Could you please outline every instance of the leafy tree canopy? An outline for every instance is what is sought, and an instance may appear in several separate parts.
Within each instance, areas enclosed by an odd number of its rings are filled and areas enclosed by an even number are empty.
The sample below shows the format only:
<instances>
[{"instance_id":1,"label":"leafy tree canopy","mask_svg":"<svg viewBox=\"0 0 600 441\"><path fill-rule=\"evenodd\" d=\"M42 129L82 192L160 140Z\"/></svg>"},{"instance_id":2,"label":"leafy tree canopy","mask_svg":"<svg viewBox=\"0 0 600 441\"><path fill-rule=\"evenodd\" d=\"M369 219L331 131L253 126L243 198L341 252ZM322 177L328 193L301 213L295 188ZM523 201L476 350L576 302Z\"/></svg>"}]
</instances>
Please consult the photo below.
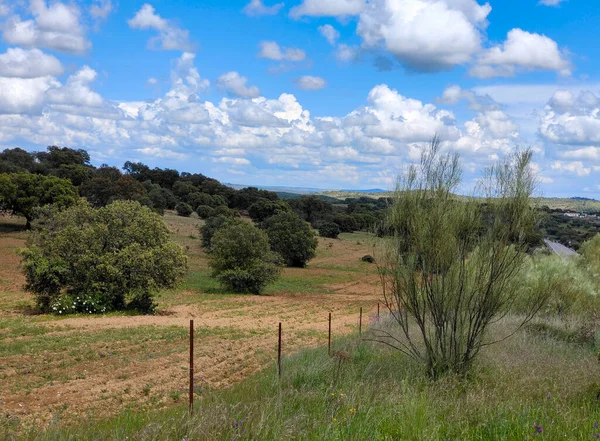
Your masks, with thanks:
<instances>
[{"instance_id":1,"label":"leafy tree canopy","mask_svg":"<svg viewBox=\"0 0 600 441\"><path fill-rule=\"evenodd\" d=\"M150 313L154 308L153 297L159 289L173 287L186 270L186 258L179 244L169 241L169 231L160 216L136 202L118 201L97 210L83 199L75 205L61 212L54 206L43 209L40 217L36 220L28 248L23 251L23 266L27 283L26 288L34 293L39 308L46 312L81 312L92 313L131 308Z\"/></svg>"},{"instance_id":2,"label":"leafy tree canopy","mask_svg":"<svg viewBox=\"0 0 600 441\"><path fill-rule=\"evenodd\" d=\"M266 199L260 199L249 207L248 212L249 216L256 222L261 222L272 216L282 212L286 212L291 211L291 207L284 201L279 200L277 201L273 201Z\"/></svg>"},{"instance_id":3,"label":"leafy tree canopy","mask_svg":"<svg viewBox=\"0 0 600 441\"><path fill-rule=\"evenodd\" d=\"M53 204L61 208L67 207L75 203L79 197L77 191L70 181L65 179L61 179L54 176L46 176L27 173L15 173L13 174L0 174L0 210L8 211L25 217L29 226L34 217L35 211L38 207Z\"/></svg>"},{"instance_id":4,"label":"leafy tree canopy","mask_svg":"<svg viewBox=\"0 0 600 441\"><path fill-rule=\"evenodd\" d=\"M319 226L319 235L323 237L332 238L337 238L341 232L339 227L336 223L330 222L322 222Z\"/></svg>"},{"instance_id":5,"label":"leafy tree canopy","mask_svg":"<svg viewBox=\"0 0 600 441\"><path fill-rule=\"evenodd\" d=\"M288 266L297 267L302 267L306 266L307 262L315 256L318 242L309 224L304 221L295 213L288 211L284 211L270 217L263 222L262 227L268 235L270 245L272 250L280 254L286 262Z\"/></svg>"},{"instance_id":6,"label":"leafy tree canopy","mask_svg":"<svg viewBox=\"0 0 600 441\"><path fill-rule=\"evenodd\" d=\"M277 256L272 253L269 248L269 241L266 233L260 230L251 223L242 221L226 221L225 225L216 231L211 241L212 257L210 265L213 270L212 275L226 288L236 292L247 292L259 295L266 285L275 281L280 273Z\"/></svg>"}]
</instances>

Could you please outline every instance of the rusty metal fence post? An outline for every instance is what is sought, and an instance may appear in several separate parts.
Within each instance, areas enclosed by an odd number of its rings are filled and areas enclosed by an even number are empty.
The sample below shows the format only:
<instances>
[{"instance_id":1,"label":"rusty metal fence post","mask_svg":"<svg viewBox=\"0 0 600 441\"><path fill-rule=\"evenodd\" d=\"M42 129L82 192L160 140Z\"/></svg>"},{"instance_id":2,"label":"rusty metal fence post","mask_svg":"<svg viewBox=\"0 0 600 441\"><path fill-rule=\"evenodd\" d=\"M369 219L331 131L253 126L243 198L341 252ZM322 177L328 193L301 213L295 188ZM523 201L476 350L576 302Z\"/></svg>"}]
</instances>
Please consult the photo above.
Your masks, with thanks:
<instances>
[{"instance_id":1,"label":"rusty metal fence post","mask_svg":"<svg viewBox=\"0 0 600 441\"><path fill-rule=\"evenodd\" d=\"M362 333L362 321L363 309L361 306L360 310L359 327L359 337Z\"/></svg>"},{"instance_id":2,"label":"rusty metal fence post","mask_svg":"<svg viewBox=\"0 0 600 441\"><path fill-rule=\"evenodd\" d=\"M279 323L278 342L278 376L281 377L281 360L282 340L282 325L280 321Z\"/></svg>"},{"instance_id":3,"label":"rusty metal fence post","mask_svg":"<svg viewBox=\"0 0 600 441\"><path fill-rule=\"evenodd\" d=\"M193 411L194 389L194 321L190 319L190 330L189 341L190 345L189 352L189 410L191 414Z\"/></svg>"},{"instance_id":4,"label":"rusty metal fence post","mask_svg":"<svg viewBox=\"0 0 600 441\"><path fill-rule=\"evenodd\" d=\"M332 315L330 311L328 321L329 321L328 334L328 355L331 355L331 325Z\"/></svg>"}]
</instances>

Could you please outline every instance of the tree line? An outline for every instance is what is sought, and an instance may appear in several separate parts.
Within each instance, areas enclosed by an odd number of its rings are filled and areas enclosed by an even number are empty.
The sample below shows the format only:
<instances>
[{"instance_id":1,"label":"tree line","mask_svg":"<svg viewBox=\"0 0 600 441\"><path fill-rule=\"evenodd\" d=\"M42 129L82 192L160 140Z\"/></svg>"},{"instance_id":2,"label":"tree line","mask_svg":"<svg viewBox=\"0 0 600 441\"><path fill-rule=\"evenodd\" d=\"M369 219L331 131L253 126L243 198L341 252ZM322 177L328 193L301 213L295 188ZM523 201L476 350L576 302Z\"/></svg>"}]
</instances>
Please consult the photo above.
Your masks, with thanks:
<instances>
[{"instance_id":1,"label":"tree line","mask_svg":"<svg viewBox=\"0 0 600 441\"><path fill-rule=\"evenodd\" d=\"M336 237L339 232L372 231L382 218L384 208L389 204L390 200L365 198L350 199L334 204L318 196L308 195L283 200L277 193L252 187L236 190L200 173L179 172L173 169L151 168L143 163L126 161L122 169L104 164L99 167L91 166L89 154L86 150L55 146L49 146L44 152L28 152L20 148L6 149L0 153L0 209L24 216L30 226L36 207L56 203L67 205L81 195L95 208L104 207L117 200L136 201L160 214L167 210L176 210L181 216L188 216L195 212L204 219L221 214L227 215L227 208L248 214L259 223L282 207L292 210L315 228L320 229L330 237Z\"/></svg>"}]
</instances>

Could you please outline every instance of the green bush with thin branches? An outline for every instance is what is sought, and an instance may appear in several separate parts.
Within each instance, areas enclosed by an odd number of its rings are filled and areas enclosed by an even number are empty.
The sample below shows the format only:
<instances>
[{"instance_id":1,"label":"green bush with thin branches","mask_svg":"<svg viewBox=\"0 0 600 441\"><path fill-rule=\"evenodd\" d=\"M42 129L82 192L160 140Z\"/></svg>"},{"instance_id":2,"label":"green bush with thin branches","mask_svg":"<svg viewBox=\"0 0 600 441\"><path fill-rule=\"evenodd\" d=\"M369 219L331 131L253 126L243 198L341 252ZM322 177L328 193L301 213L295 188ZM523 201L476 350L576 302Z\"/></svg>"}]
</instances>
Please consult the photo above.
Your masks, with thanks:
<instances>
[{"instance_id":1,"label":"green bush with thin branches","mask_svg":"<svg viewBox=\"0 0 600 441\"><path fill-rule=\"evenodd\" d=\"M403 339L382 333L379 340L424 363L430 377L437 378L450 371L464 376L483 347L491 343L487 338L488 326L511 311L519 292L514 283L522 270L526 255L528 234L536 225L537 213L530 202L535 180L530 168L532 152L524 151L488 168L478 187L488 206L488 217L484 218L476 200L472 198L457 199L455 194L461 182L462 174L458 154L440 153L440 140L436 137L422 155L420 165L411 167L399 180L393 204L388 213L386 228L394 234L378 263L385 301L402 332ZM550 293L537 290L524 311L523 323L527 322L545 305Z\"/></svg>"}]
</instances>

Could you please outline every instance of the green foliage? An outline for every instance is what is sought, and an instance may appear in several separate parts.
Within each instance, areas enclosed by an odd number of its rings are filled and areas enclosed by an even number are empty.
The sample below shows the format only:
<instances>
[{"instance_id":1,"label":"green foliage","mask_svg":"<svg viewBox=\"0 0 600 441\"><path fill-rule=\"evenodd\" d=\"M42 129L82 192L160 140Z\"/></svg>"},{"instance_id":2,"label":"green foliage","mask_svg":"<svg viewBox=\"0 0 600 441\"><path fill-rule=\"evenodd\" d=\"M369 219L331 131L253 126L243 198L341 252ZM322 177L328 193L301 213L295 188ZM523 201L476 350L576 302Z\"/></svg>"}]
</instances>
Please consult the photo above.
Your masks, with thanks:
<instances>
[{"instance_id":1,"label":"green foliage","mask_svg":"<svg viewBox=\"0 0 600 441\"><path fill-rule=\"evenodd\" d=\"M551 293L545 307L541 312L547 316L557 316L565 319L573 314L585 315L596 310L598 305L597 286L592 275L582 259L572 258L564 259L555 255L542 255L538 254L527 258L524 269L514 281L514 288L518 293L513 310L518 313L526 313L531 300L539 297L541 293Z\"/></svg>"},{"instance_id":2,"label":"green foliage","mask_svg":"<svg viewBox=\"0 0 600 441\"><path fill-rule=\"evenodd\" d=\"M265 190L260 190L254 187L249 187L236 191L232 196L230 202L230 207L245 210L258 201L264 199L274 201L278 200L279 198L276 193Z\"/></svg>"},{"instance_id":3,"label":"green foliage","mask_svg":"<svg viewBox=\"0 0 600 441\"><path fill-rule=\"evenodd\" d=\"M188 196L198 191L196 187L190 182L184 181L177 181L173 186L172 190L175 195L181 200L187 201Z\"/></svg>"},{"instance_id":4,"label":"green foliage","mask_svg":"<svg viewBox=\"0 0 600 441\"><path fill-rule=\"evenodd\" d=\"M227 206L223 205L219 205L219 206L215 208L214 215L215 216L224 216L230 218L238 218L241 216L239 212L239 211L227 207Z\"/></svg>"},{"instance_id":5,"label":"green foliage","mask_svg":"<svg viewBox=\"0 0 600 441\"><path fill-rule=\"evenodd\" d=\"M45 152L39 152L35 153L36 159L42 164L47 164L47 168L57 169L64 165L89 165L90 159L88 152L82 149L71 149L67 147L49 146Z\"/></svg>"},{"instance_id":6,"label":"green foliage","mask_svg":"<svg viewBox=\"0 0 600 441\"><path fill-rule=\"evenodd\" d=\"M212 238L218 229L222 227L228 220L232 219L222 215L216 215L207 219L206 219L205 223L199 228L201 236L201 245L207 252L211 252L211 244Z\"/></svg>"},{"instance_id":7,"label":"green foliage","mask_svg":"<svg viewBox=\"0 0 600 441\"><path fill-rule=\"evenodd\" d=\"M35 210L40 207L51 204L55 204L58 208L65 208L75 203L79 197L77 191L70 181L52 176L45 176L26 173L16 173L14 174L0 174L0 210L10 211L23 216L27 219L28 227L34 216Z\"/></svg>"},{"instance_id":8,"label":"green foliage","mask_svg":"<svg viewBox=\"0 0 600 441\"><path fill-rule=\"evenodd\" d=\"M394 234L386 253L378 262L386 303L398 313L394 315L404 338L391 341L382 336L383 340L424 364L429 375L434 379L448 372L465 375L483 345L489 324L508 313L519 294L515 284L526 257L528 232L535 226L537 217L531 203L534 181L530 168L531 150L518 154L490 167L481 182L480 187L488 205L489 218L485 218L476 199L459 200L453 196L463 177L458 155L439 154L439 139L435 137L429 148L423 153L419 167L413 165L401 180L386 224ZM544 305L551 293L535 288L524 311L524 322L529 321Z\"/></svg>"},{"instance_id":9,"label":"green foliage","mask_svg":"<svg viewBox=\"0 0 600 441\"><path fill-rule=\"evenodd\" d=\"M333 238L334 239L338 237L341 231L339 227L336 223L330 222L323 222L319 224L319 228L318 230L321 237Z\"/></svg>"},{"instance_id":10,"label":"green foliage","mask_svg":"<svg viewBox=\"0 0 600 441\"><path fill-rule=\"evenodd\" d=\"M60 212L54 207L45 208L36 222L27 248L22 251L23 259L22 264L27 283L26 288L35 294L38 307L45 312L83 312L90 313L131 308L150 313L154 309L153 296L159 289L173 287L186 270L186 257L179 245L169 240L169 231L160 216L136 202L117 201L103 208L95 209L85 201L80 201L77 205ZM66 304L72 305L71 309L63 308Z\"/></svg>"},{"instance_id":11,"label":"green foliage","mask_svg":"<svg viewBox=\"0 0 600 441\"><path fill-rule=\"evenodd\" d=\"M7 172L19 172L32 171L34 167L34 156L25 150L18 148L6 149L0 153L0 174L4 170Z\"/></svg>"},{"instance_id":12,"label":"green foliage","mask_svg":"<svg viewBox=\"0 0 600 441\"><path fill-rule=\"evenodd\" d=\"M179 216L188 217L193 213L193 210L189 204L182 202L180 202L180 203L176 205L175 209L177 213Z\"/></svg>"},{"instance_id":13,"label":"green foliage","mask_svg":"<svg viewBox=\"0 0 600 441\"><path fill-rule=\"evenodd\" d=\"M592 238L583 243L579 251L582 256L583 256L585 264L588 266L594 278L598 282L600 282L600 234L597 234Z\"/></svg>"},{"instance_id":14,"label":"green foliage","mask_svg":"<svg viewBox=\"0 0 600 441\"><path fill-rule=\"evenodd\" d=\"M285 211L270 217L263 222L261 227L268 235L271 250L280 254L286 262L288 266L295 267L304 267L308 261L314 257L315 255L318 242L309 224L302 220L299 216L294 213L289 211Z\"/></svg>"},{"instance_id":15,"label":"green foliage","mask_svg":"<svg viewBox=\"0 0 600 441\"><path fill-rule=\"evenodd\" d=\"M215 215L215 209L207 205L201 205L197 207L196 212L201 219L207 219Z\"/></svg>"},{"instance_id":16,"label":"green foliage","mask_svg":"<svg viewBox=\"0 0 600 441\"><path fill-rule=\"evenodd\" d=\"M246 292L258 294L263 290L265 286L277 280L280 273L277 257L270 251L268 236L263 232L250 223L242 221L229 221L221 228L217 230L211 240L212 258L210 265L213 271L212 275L225 287L236 292Z\"/></svg>"},{"instance_id":17,"label":"green foliage","mask_svg":"<svg viewBox=\"0 0 600 441\"><path fill-rule=\"evenodd\" d=\"M297 199L288 200L290 205L304 220L308 221L311 225L316 226L317 222L322 220L333 212L332 204L319 197L312 195L304 195Z\"/></svg>"},{"instance_id":18,"label":"green foliage","mask_svg":"<svg viewBox=\"0 0 600 441\"><path fill-rule=\"evenodd\" d=\"M273 201L265 199L260 199L248 208L248 213L252 220L256 222L262 222L268 218L282 212L286 212L291 211L291 207L284 201L279 200L277 201Z\"/></svg>"},{"instance_id":19,"label":"green foliage","mask_svg":"<svg viewBox=\"0 0 600 441\"><path fill-rule=\"evenodd\" d=\"M139 182L128 175L122 175L116 167L103 166L95 171L93 178L84 183L80 188L80 193L84 197L95 207L103 207L117 200L126 200L137 201L145 205L151 205L153 200L156 200L156 196L149 198L146 188ZM162 206L165 201L159 201L158 210L164 209Z\"/></svg>"},{"instance_id":20,"label":"green foliage","mask_svg":"<svg viewBox=\"0 0 600 441\"><path fill-rule=\"evenodd\" d=\"M78 187L89 180L93 175L93 170L90 166L78 164L62 164L56 169L52 171L52 174L63 179L67 179L71 181L72 184Z\"/></svg>"},{"instance_id":21,"label":"green foliage","mask_svg":"<svg viewBox=\"0 0 600 441\"><path fill-rule=\"evenodd\" d=\"M583 243L579 251L582 257L578 265L583 268L588 276L588 279L593 282L596 289L595 293L597 294L600 288L600 234L597 235Z\"/></svg>"},{"instance_id":22,"label":"green foliage","mask_svg":"<svg viewBox=\"0 0 600 441\"><path fill-rule=\"evenodd\" d=\"M566 246L577 250L586 241L600 233L600 219L593 217L571 217L567 216L562 212L547 212L540 222L540 230L547 239L561 243Z\"/></svg>"},{"instance_id":23,"label":"green foliage","mask_svg":"<svg viewBox=\"0 0 600 441\"><path fill-rule=\"evenodd\" d=\"M333 218L333 222L339 226L341 232L351 233L360 229L359 223L355 217L341 213L337 213Z\"/></svg>"},{"instance_id":24,"label":"green foliage","mask_svg":"<svg viewBox=\"0 0 600 441\"><path fill-rule=\"evenodd\" d=\"M221 204L221 201L210 195L206 193L198 192L189 194L187 198L187 202L193 207L197 207L201 205L209 206L214 208Z\"/></svg>"}]
</instances>

